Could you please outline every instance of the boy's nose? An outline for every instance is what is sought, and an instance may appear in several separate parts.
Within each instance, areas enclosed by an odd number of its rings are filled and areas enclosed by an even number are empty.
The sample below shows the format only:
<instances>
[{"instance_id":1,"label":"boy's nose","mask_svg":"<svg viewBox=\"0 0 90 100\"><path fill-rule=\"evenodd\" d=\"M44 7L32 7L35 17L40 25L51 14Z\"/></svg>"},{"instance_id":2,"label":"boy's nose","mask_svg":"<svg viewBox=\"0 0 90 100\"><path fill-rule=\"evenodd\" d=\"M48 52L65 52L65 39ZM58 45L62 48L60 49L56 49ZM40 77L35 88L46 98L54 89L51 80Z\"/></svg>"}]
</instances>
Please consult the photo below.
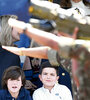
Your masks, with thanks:
<instances>
[{"instance_id":1,"label":"boy's nose","mask_svg":"<svg viewBox=\"0 0 90 100\"><path fill-rule=\"evenodd\" d=\"M50 75L47 75L47 78L50 78Z\"/></svg>"}]
</instances>

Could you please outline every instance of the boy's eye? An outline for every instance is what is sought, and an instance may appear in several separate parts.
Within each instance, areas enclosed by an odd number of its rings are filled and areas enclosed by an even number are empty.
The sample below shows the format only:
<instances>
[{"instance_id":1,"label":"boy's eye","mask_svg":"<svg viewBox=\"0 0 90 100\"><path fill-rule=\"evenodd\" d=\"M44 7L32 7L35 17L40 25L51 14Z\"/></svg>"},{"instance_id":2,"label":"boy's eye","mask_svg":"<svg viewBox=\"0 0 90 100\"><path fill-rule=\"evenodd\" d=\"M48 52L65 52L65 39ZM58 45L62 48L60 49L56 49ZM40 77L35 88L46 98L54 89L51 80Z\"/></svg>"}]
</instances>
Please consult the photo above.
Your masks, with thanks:
<instances>
[{"instance_id":1,"label":"boy's eye","mask_svg":"<svg viewBox=\"0 0 90 100\"><path fill-rule=\"evenodd\" d=\"M43 75L47 75L47 73L43 73Z\"/></svg>"},{"instance_id":2,"label":"boy's eye","mask_svg":"<svg viewBox=\"0 0 90 100\"><path fill-rule=\"evenodd\" d=\"M18 78L17 81L20 81Z\"/></svg>"},{"instance_id":3,"label":"boy's eye","mask_svg":"<svg viewBox=\"0 0 90 100\"><path fill-rule=\"evenodd\" d=\"M55 76L53 73L49 75L54 76Z\"/></svg>"},{"instance_id":4,"label":"boy's eye","mask_svg":"<svg viewBox=\"0 0 90 100\"><path fill-rule=\"evenodd\" d=\"M43 73L43 75L47 75L49 73ZM52 76L56 76L52 73L50 75Z\"/></svg>"}]
</instances>

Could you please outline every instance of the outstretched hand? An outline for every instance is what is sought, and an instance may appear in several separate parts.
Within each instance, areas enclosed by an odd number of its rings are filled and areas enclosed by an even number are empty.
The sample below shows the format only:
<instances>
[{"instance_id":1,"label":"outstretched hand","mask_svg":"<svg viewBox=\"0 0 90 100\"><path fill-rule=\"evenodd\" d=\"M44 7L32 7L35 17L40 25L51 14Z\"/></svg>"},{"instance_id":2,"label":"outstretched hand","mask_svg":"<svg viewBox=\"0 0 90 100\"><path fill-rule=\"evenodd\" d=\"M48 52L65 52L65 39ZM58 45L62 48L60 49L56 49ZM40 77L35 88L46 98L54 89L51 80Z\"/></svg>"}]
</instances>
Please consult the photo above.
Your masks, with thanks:
<instances>
[{"instance_id":1,"label":"outstretched hand","mask_svg":"<svg viewBox=\"0 0 90 100\"><path fill-rule=\"evenodd\" d=\"M77 34L79 30L79 29L80 28L76 27L75 26L74 31L72 35L67 34L69 33L59 32L58 36L62 36L69 37L75 39L77 38Z\"/></svg>"}]
</instances>

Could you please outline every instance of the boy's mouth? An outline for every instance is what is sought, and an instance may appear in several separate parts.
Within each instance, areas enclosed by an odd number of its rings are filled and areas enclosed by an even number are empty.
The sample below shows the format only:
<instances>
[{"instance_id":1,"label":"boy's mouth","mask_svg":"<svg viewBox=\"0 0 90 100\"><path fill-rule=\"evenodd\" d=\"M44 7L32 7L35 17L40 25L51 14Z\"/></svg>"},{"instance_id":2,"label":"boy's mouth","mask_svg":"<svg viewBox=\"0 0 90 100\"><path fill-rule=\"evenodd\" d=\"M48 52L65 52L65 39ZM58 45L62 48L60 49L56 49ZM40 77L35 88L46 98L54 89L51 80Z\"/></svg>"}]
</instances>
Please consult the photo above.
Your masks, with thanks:
<instances>
[{"instance_id":1,"label":"boy's mouth","mask_svg":"<svg viewBox=\"0 0 90 100\"><path fill-rule=\"evenodd\" d=\"M14 89L15 89L18 87L16 86L11 87Z\"/></svg>"}]
</instances>

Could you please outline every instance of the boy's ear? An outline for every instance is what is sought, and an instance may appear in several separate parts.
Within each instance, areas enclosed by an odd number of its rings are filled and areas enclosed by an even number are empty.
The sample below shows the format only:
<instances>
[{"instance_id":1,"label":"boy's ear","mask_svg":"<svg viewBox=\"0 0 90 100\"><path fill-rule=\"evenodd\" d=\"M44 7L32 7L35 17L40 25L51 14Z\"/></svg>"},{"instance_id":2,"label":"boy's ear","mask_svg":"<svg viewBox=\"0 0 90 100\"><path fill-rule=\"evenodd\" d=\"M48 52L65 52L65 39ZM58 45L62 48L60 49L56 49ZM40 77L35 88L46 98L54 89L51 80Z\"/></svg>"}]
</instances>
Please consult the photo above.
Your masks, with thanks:
<instances>
[{"instance_id":1,"label":"boy's ear","mask_svg":"<svg viewBox=\"0 0 90 100\"><path fill-rule=\"evenodd\" d=\"M41 75L39 73L39 78L41 81Z\"/></svg>"},{"instance_id":2,"label":"boy's ear","mask_svg":"<svg viewBox=\"0 0 90 100\"><path fill-rule=\"evenodd\" d=\"M61 77L57 76L57 80Z\"/></svg>"},{"instance_id":3,"label":"boy's ear","mask_svg":"<svg viewBox=\"0 0 90 100\"><path fill-rule=\"evenodd\" d=\"M40 78L40 73L39 75L39 80Z\"/></svg>"}]
</instances>

